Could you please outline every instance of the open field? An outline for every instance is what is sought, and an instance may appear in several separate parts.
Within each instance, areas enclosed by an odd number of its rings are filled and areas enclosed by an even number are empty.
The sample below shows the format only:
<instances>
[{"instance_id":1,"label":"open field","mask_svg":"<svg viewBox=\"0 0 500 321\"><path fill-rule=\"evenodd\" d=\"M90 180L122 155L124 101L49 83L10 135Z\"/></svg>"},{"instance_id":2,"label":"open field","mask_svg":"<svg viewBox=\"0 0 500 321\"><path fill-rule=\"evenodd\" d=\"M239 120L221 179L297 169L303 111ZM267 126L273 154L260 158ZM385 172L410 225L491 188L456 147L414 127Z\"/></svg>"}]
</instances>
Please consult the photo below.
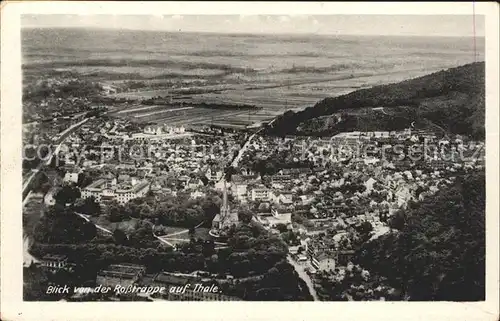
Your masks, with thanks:
<instances>
[{"instance_id":1,"label":"open field","mask_svg":"<svg viewBox=\"0 0 500 321\"><path fill-rule=\"evenodd\" d=\"M124 109L114 115L127 118L133 121L150 122L175 126L198 124L208 125L215 122L232 119L243 121L246 123L251 123L255 121L259 121L265 118L267 119L273 116L267 115L253 115L259 111L249 111L207 108L197 107L182 107L154 106L154 107L142 109L142 107L138 108L134 107L129 110Z\"/></svg>"},{"instance_id":2,"label":"open field","mask_svg":"<svg viewBox=\"0 0 500 321\"><path fill-rule=\"evenodd\" d=\"M104 228L114 232L115 229L119 229L125 232L125 233L129 233L135 229L139 221L138 219L132 218L131 219L119 222L111 222L103 215L101 215L97 217L89 217L89 218L93 223L103 227Z\"/></svg>"},{"instance_id":3,"label":"open field","mask_svg":"<svg viewBox=\"0 0 500 321\"><path fill-rule=\"evenodd\" d=\"M115 113L118 114L129 114L138 112L140 112L136 114L140 114L143 112L149 111L162 110L170 107L166 106L163 106L165 105L159 106L147 106L137 105L142 107L128 108L124 109L117 112ZM174 109L172 106L171 109Z\"/></svg>"},{"instance_id":4,"label":"open field","mask_svg":"<svg viewBox=\"0 0 500 321\"><path fill-rule=\"evenodd\" d=\"M23 78L26 83L35 82L48 75L68 75L119 87L121 91L110 96L136 101L135 108L118 112L114 116L125 117L135 121L177 124L185 124L214 122L237 126L271 119L287 110L299 110L313 105L324 98L341 95L358 89L380 84L391 83L484 59L484 42L480 39L473 43L470 38L424 37L344 36L236 35L216 34L174 33L151 31L124 31L73 29L25 29L22 36L23 64ZM168 107L141 106L139 101L159 96L170 98L175 102L183 101L183 107L201 103L228 105L251 105L263 108L262 112L252 114L209 109L199 109L167 111ZM133 87L128 82L139 83Z\"/></svg>"},{"instance_id":5,"label":"open field","mask_svg":"<svg viewBox=\"0 0 500 321\"><path fill-rule=\"evenodd\" d=\"M224 123L235 125L246 124L267 120L288 110L299 110L308 107L325 98L345 94L358 89L385 83L400 81L407 78L409 72L416 77L424 74L428 71L416 70L396 71L384 72L377 74L361 73L357 75L342 76L322 75L314 77L310 76L300 81L288 81L284 84L277 82L268 82L251 85L245 84L239 84L220 86L205 86L206 91L214 91L197 94L190 94L188 99L176 99L176 90L171 89L139 90L129 93L119 93L114 96L121 97L126 97L130 99L143 99L158 96L171 97L177 101L182 101L187 104L194 103L230 104L237 105L250 104L265 109L265 116L259 117L250 116L240 113L243 118L237 117L228 117ZM150 121L163 121L161 115L155 120L146 119ZM139 114L135 117L142 118L150 115L143 116ZM219 120L218 115L214 115L215 120ZM199 91L203 87L193 88ZM221 87L226 88L221 91Z\"/></svg>"},{"instance_id":6,"label":"open field","mask_svg":"<svg viewBox=\"0 0 500 321\"><path fill-rule=\"evenodd\" d=\"M93 74L101 72L104 73L132 74L136 74L140 77L157 77L165 74L165 69L157 67L144 67L140 66L136 67L120 66L102 66L90 67L84 66L86 67L76 67L72 69L77 72L83 74ZM215 70L207 70L199 68L197 69L192 69L187 72L179 68L169 68L168 71L171 74L184 74L190 76L208 76L219 75L223 74L223 71ZM66 68L61 68L58 70L69 70Z\"/></svg>"},{"instance_id":7,"label":"open field","mask_svg":"<svg viewBox=\"0 0 500 321\"><path fill-rule=\"evenodd\" d=\"M186 230L186 228L180 227L163 226L164 232L159 236L165 235L182 232L182 231Z\"/></svg>"},{"instance_id":8,"label":"open field","mask_svg":"<svg viewBox=\"0 0 500 321\"><path fill-rule=\"evenodd\" d=\"M183 244L189 242L191 235L186 231L185 233L181 233L169 236L161 237L166 240L170 243L175 245L179 244ZM195 229L195 234L192 236L196 239L209 240L212 238L209 234L209 229L200 227ZM182 229L173 232L169 232L169 234L175 233L177 232L181 232L186 229ZM176 229L178 228L167 227L168 230L172 229Z\"/></svg>"},{"instance_id":9,"label":"open field","mask_svg":"<svg viewBox=\"0 0 500 321\"><path fill-rule=\"evenodd\" d=\"M143 114L134 115L135 118L141 118L148 117L153 115L157 115L167 113L177 112L180 111L193 109L195 107L183 107L179 108L167 109L155 111L151 111L147 113ZM157 117L159 116L154 116Z\"/></svg>"},{"instance_id":10,"label":"open field","mask_svg":"<svg viewBox=\"0 0 500 321\"><path fill-rule=\"evenodd\" d=\"M242 111L229 112L225 110L219 110L196 108L188 112L178 107L162 106L145 106L119 111L120 116L126 115L141 121L163 123L174 125L187 125L191 124L204 125L208 122L212 124L240 128L258 122L267 121L288 110L299 110L312 105L324 98L348 93L357 89L404 79L407 75L408 71L397 71L384 74L372 75L363 74L359 77L350 78L342 77L329 77L335 80L329 80L325 77L316 82L310 79L299 84L283 85L276 83L263 86L255 86L245 90L243 85L231 86L236 89L225 90L220 92L191 95L189 99L176 99L176 102L182 102L186 104L193 103L231 104L235 105L252 104L263 109L259 111L241 112ZM145 98L161 95L168 96L171 90L165 90L145 91ZM416 70L414 76L419 76L426 72ZM132 96L141 97L141 91L135 91Z\"/></svg>"}]
</instances>

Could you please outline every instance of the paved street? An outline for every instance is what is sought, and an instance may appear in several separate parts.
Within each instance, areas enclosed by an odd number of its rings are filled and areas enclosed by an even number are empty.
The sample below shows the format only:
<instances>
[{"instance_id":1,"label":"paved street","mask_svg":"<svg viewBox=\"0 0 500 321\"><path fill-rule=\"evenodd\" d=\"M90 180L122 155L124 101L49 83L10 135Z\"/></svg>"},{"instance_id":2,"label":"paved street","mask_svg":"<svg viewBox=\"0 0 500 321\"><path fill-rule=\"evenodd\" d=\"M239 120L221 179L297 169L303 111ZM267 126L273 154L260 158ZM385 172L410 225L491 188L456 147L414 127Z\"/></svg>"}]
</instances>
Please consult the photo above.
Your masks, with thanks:
<instances>
[{"instance_id":1,"label":"paved street","mask_svg":"<svg viewBox=\"0 0 500 321\"><path fill-rule=\"evenodd\" d=\"M287 257L287 261L294 267L298 274L300 278L304 280L306 284L309 289L309 291L315 301L319 301L319 297L317 295L316 291L315 291L313 283L309 275L304 271L304 267L300 265L288 255Z\"/></svg>"}]
</instances>

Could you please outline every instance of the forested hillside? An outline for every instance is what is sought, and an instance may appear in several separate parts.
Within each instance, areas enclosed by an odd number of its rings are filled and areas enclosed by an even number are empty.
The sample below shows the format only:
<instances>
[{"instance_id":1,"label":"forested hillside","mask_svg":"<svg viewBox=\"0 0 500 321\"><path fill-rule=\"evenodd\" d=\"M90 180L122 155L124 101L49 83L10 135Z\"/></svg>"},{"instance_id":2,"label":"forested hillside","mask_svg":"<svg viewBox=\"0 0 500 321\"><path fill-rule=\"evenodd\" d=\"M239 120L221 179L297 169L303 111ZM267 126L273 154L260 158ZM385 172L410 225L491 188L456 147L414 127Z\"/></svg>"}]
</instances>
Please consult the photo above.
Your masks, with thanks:
<instances>
[{"instance_id":1,"label":"forested hillside","mask_svg":"<svg viewBox=\"0 0 500 321\"><path fill-rule=\"evenodd\" d=\"M414 121L429 125L437 126L447 132L472 136L479 139L484 138L485 88L485 62L477 62L394 84L383 85L356 91L342 96L324 99L313 106L299 112L287 112L278 118L267 130L268 134L281 135L291 134L310 135L330 135L341 131L360 130L392 130L407 127ZM322 116L335 115L336 119ZM377 107L383 107L382 109L372 110Z\"/></svg>"},{"instance_id":2,"label":"forested hillside","mask_svg":"<svg viewBox=\"0 0 500 321\"><path fill-rule=\"evenodd\" d=\"M402 290L402 296L414 300L434 300L467 301L485 300L485 177L484 173L475 173L465 177L459 177L453 187L442 191L407 210L398 213L390 223L398 232L390 233L364 245L357 254L356 263L369 271L374 276L384 278L390 286Z\"/></svg>"}]
</instances>

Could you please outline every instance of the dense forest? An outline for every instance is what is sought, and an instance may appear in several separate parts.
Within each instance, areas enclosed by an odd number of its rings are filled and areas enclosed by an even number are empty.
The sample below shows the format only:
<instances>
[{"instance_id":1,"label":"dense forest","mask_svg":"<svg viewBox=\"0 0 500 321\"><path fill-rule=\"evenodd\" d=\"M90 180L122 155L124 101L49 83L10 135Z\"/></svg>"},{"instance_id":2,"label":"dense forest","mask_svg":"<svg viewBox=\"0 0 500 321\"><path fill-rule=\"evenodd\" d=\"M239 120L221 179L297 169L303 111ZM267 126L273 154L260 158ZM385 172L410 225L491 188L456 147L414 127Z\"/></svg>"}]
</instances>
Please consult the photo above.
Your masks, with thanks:
<instances>
[{"instance_id":1,"label":"dense forest","mask_svg":"<svg viewBox=\"0 0 500 321\"><path fill-rule=\"evenodd\" d=\"M356 263L369 271L375 277L382 277L391 286L400 290L402 299L417 300L477 301L485 298L485 173L475 173L464 177L459 177L452 187L439 191L436 195L418 203L413 204L410 209L397 213L390 223L394 231L366 244L357 252Z\"/></svg>"},{"instance_id":2,"label":"dense forest","mask_svg":"<svg viewBox=\"0 0 500 321\"><path fill-rule=\"evenodd\" d=\"M73 239L68 235L61 237L65 230L72 234L86 235L88 240L92 233L79 233L73 229L69 230L68 225L58 224L57 226L62 232L54 232L55 228L44 227L51 230L45 234L52 237L49 241L44 237L37 237L43 242L36 242L31 249L33 254L41 257L46 254L65 254L75 265L75 271L66 277L63 284L75 285L92 284L98 271L113 263L129 262L145 265L149 274L164 270L188 273L199 270L204 270L219 276L216 281L227 295L237 296L245 300L258 300L262 301L273 300L312 300L307 287L294 270L286 261L287 246L279 237L269 233L259 225L251 223L244 223L229 232L228 247L216 250L213 241L205 241L193 238L176 251L155 243L150 230L140 235L141 243L149 242L147 249L137 245L138 239L126 245L120 244L117 233L107 239L97 238L82 244L80 239ZM36 299L44 284L26 289L25 296ZM226 273L235 276L234 280L225 280ZM77 216L65 215L66 219Z\"/></svg>"},{"instance_id":3,"label":"dense forest","mask_svg":"<svg viewBox=\"0 0 500 321\"><path fill-rule=\"evenodd\" d=\"M102 90L102 86L100 84L87 81L77 80L72 80L66 83L56 84L51 84L47 81L43 81L35 85L29 85L23 89L23 99L26 100L35 101L34 102L43 100L49 97L59 98L80 97L87 97L96 96L100 94Z\"/></svg>"},{"instance_id":4,"label":"dense forest","mask_svg":"<svg viewBox=\"0 0 500 321\"><path fill-rule=\"evenodd\" d=\"M34 229L34 238L37 242L57 244L58 243L84 243L94 238L97 235L95 226L91 223L87 222L79 216L75 215L68 209L61 205L57 204L55 206L51 207L46 211L37 224Z\"/></svg>"},{"instance_id":5,"label":"dense forest","mask_svg":"<svg viewBox=\"0 0 500 321\"><path fill-rule=\"evenodd\" d=\"M467 135L479 139L484 138L485 96L485 62L477 62L393 84L382 85L355 91L351 93L337 97L324 99L313 106L298 112L289 111L280 116L267 130L268 134L281 135L293 134L308 135L330 135L340 131L359 130L392 130L406 127L414 121L426 122L437 126L450 133ZM338 122L332 122L327 116L342 113L346 115ZM370 110L377 107L383 107L386 112L380 111L376 112L360 113L361 110Z\"/></svg>"}]
</instances>

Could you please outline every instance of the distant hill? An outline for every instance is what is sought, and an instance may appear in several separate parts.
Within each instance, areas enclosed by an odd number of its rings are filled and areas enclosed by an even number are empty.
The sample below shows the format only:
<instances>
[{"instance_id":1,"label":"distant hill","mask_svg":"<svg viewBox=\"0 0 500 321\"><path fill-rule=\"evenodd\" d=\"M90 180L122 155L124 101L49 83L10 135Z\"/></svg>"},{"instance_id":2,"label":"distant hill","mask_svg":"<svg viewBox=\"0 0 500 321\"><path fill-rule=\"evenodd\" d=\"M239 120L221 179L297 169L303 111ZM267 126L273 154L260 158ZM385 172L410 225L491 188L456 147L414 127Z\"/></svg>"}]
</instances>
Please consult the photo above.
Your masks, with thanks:
<instances>
[{"instance_id":1,"label":"distant hill","mask_svg":"<svg viewBox=\"0 0 500 321\"><path fill-rule=\"evenodd\" d=\"M332 98L327 98L310 107L298 112L289 111L280 116L267 130L267 134L282 135L296 135L329 136L343 131L364 130L396 130L408 127L412 124L423 127L433 127L447 133L468 135L478 139L484 138L485 96L485 62L477 62L393 84L382 85L360 90L344 95Z\"/></svg>"}]
</instances>

